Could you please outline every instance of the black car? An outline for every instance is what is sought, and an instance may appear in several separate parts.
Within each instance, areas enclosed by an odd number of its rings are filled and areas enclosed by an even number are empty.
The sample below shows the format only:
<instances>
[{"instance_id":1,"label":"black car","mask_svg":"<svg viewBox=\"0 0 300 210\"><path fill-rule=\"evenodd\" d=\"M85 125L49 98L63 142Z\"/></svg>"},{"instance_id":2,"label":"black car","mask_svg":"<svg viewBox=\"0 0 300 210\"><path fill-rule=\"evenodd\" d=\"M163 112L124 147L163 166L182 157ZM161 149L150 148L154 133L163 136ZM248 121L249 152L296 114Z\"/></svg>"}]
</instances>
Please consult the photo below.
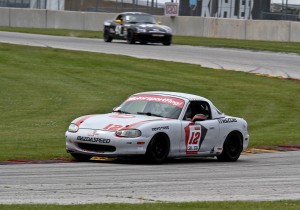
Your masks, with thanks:
<instances>
[{"instance_id":1,"label":"black car","mask_svg":"<svg viewBox=\"0 0 300 210\"><path fill-rule=\"evenodd\" d=\"M170 27L158 24L152 15L146 13L136 12L125 12L117 15L114 20L108 20L104 22L104 27L103 34L105 42L110 42L115 39L127 40L128 43L133 44L136 42L140 42L142 44L147 44L148 42L153 43L161 43L164 45L170 45L172 41L172 31Z\"/></svg>"}]
</instances>

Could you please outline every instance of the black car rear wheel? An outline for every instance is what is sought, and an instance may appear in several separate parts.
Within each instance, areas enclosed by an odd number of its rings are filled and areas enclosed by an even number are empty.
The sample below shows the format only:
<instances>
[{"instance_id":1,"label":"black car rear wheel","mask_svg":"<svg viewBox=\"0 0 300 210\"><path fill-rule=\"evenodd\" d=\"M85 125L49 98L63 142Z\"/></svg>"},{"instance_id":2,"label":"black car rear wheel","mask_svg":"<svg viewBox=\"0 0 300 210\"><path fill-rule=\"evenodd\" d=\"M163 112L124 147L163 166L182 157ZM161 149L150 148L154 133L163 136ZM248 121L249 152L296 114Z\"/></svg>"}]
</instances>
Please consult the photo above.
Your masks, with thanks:
<instances>
[{"instance_id":1,"label":"black car rear wheel","mask_svg":"<svg viewBox=\"0 0 300 210\"><path fill-rule=\"evenodd\" d=\"M103 37L105 42L111 42L113 38L112 37L110 34L109 30L110 29L106 28L105 27Z\"/></svg>"}]
</instances>

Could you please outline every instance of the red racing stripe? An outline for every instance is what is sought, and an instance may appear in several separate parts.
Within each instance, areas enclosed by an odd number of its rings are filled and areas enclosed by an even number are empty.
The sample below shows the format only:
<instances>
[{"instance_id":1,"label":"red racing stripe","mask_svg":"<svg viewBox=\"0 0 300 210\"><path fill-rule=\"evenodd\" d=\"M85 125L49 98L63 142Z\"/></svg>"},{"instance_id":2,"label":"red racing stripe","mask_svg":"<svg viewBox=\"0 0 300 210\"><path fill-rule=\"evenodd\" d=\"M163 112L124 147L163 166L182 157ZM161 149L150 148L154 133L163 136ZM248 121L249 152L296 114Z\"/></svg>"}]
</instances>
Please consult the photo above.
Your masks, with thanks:
<instances>
[{"instance_id":1,"label":"red racing stripe","mask_svg":"<svg viewBox=\"0 0 300 210\"><path fill-rule=\"evenodd\" d=\"M95 115L88 115L83 117L78 120L75 124L78 126L83 123L83 122L89 118L94 116L98 114L93 114Z\"/></svg>"}]
</instances>

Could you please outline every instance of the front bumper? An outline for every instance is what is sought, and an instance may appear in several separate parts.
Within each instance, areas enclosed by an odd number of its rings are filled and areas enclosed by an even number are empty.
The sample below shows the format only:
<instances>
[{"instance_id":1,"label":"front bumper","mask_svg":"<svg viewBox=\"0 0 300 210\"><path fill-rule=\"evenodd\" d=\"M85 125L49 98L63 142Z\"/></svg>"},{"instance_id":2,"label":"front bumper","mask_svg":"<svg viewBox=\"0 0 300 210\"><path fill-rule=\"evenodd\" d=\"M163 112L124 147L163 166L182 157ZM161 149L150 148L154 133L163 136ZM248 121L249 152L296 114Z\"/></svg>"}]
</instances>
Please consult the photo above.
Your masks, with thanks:
<instances>
[{"instance_id":1,"label":"front bumper","mask_svg":"<svg viewBox=\"0 0 300 210\"><path fill-rule=\"evenodd\" d=\"M134 138L123 138L115 136L115 132L94 130L88 129L80 129L77 133L72 133L67 131L65 135L66 137L66 148L67 152L72 153L78 153L88 155L103 157L116 157L121 156L140 155L144 155L146 152L147 146L151 138L142 137Z\"/></svg>"},{"instance_id":2,"label":"front bumper","mask_svg":"<svg viewBox=\"0 0 300 210\"><path fill-rule=\"evenodd\" d=\"M157 43L171 42L172 40L172 36L171 34L163 33L135 33L134 35L134 39L138 41L142 41L146 42Z\"/></svg>"}]
</instances>

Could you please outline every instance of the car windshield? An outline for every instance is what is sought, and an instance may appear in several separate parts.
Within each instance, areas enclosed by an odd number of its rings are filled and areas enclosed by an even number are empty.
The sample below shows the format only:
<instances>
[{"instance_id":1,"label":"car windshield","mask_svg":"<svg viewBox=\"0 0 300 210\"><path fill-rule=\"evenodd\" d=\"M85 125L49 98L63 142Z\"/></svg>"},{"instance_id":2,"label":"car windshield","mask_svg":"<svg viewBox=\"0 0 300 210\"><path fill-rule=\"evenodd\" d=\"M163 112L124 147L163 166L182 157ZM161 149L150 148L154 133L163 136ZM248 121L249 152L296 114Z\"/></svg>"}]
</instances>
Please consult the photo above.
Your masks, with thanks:
<instances>
[{"instance_id":1,"label":"car windshield","mask_svg":"<svg viewBox=\"0 0 300 210\"><path fill-rule=\"evenodd\" d=\"M116 111L118 112L134 114L153 116L168 118L174 119L178 119L179 116L181 112L185 102L181 99L173 97L156 95L142 94L138 94L140 95L134 95L128 98Z\"/></svg>"},{"instance_id":2,"label":"car windshield","mask_svg":"<svg viewBox=\"0 0 300 210\"><path fill-rule=\"evenodd\" d=\"M130 23L142 23L155 24L156 22L153 16L145 14L130 14L125 16L125 22Z\"/></svg>"}]
</instances>

